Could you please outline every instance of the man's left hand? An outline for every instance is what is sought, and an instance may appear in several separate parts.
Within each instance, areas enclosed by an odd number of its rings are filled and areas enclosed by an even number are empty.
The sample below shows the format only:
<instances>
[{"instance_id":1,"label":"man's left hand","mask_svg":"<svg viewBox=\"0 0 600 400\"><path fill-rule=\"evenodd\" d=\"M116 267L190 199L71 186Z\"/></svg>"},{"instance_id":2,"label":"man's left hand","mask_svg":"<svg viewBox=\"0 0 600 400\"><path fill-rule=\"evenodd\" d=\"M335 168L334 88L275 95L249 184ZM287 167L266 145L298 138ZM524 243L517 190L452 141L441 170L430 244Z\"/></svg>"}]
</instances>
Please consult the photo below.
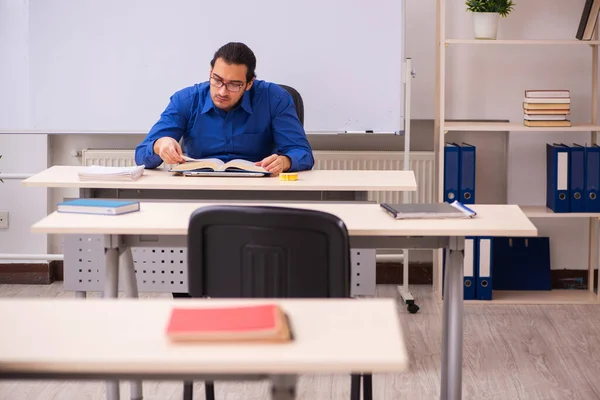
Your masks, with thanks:
<instances>
[{"instance_id":1,"label":"man's left hand","mask_svg":"<svg viewBox=\"0 0 600 400\"><path fill-rule=\"evenodd\" d=\"M261 166L271 173L271 175L276 176L283 172L287 171L291 166L291 160L286 156L282 156L275 154L273 154L254 164Z\"/></svg>"}]
</instances>

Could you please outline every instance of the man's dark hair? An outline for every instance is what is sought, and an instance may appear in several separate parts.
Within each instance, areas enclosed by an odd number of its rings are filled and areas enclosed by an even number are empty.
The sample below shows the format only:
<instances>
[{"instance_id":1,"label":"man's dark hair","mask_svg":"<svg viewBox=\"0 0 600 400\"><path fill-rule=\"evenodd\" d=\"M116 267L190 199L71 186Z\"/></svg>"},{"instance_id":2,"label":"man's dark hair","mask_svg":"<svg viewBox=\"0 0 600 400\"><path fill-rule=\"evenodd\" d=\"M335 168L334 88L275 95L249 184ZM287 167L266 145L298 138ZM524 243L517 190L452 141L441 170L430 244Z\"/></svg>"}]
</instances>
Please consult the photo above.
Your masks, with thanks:
<instances>
[{"instance_id":1,"label":"man's dark hair","mask_svg":"<svg viewBox=\"0 0 600 400\"><path fill-rule=\"evenodd\" d=\"M256 59L254 53L248 46L243 43L237 42L231 42L224 45L216 51L211 62L211 68L214 68L215 63L218 58L222 58L227 64L232 64L245 65L247 68L247 73L246 78L247 82L256 77L255 71L256 65Z\"/></svg>"}]
</instances>

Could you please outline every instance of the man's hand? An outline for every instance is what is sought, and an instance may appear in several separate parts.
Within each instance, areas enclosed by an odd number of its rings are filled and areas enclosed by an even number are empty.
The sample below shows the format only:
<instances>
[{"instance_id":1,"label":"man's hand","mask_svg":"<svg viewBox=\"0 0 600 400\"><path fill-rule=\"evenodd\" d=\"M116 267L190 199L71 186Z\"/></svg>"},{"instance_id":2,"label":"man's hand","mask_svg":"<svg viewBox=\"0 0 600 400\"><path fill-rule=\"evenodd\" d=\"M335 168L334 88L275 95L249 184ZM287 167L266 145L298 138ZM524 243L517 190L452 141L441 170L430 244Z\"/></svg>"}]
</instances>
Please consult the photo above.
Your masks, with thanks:
<instances>
[{"instance_id":1,"label":"man's hand","mask_svg":"<svg viewBox=\"0 0 600 400\"><path fill-rule=\"evenodd\" d=\"M167 164L176 164L185 162L182 156L182 150L178 142L174 139L170 137L163 137L155 141L153 148L154 152Z\"/></svg>"},{"instance_id":2,"label":"man's hand","mask_svg":"<svg viewBox=\"0 0 600 400\"><path fill-rule=\"evenodd\" d=\"M273 154L254 164L261 166L271 173L271 175L276 176L283 172L287 171L291 166L291 160L286 156L280 156L276 154Z\"/></svg>"}]
</instances>

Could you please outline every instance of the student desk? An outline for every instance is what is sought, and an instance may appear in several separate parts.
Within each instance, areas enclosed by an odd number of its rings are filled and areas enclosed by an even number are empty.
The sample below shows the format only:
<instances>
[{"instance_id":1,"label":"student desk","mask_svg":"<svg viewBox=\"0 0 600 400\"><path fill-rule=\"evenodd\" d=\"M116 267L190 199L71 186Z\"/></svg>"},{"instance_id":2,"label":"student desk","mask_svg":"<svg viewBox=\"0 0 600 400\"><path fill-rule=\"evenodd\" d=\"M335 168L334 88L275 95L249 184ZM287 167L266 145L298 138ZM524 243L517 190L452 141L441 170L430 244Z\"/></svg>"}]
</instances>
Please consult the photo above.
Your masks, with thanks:
<instances>
[{"instance_id":1,"label":"student desk","mask_svg":"<svg viewBox=\"0 0 600 400\"><path fill-rule=\"evenodd\" d=\"M85 380L89 379L178 380L238 380L271 379L273 390L272 398L278 400L295 399L296 374L321 373L400 372L406 369L409 363L394 301L390 299L313 299L265 300L280 304L289 316L295 338L294 342L283 344L189 344L171 343L164 334L172 307L194 307L256 304L265 301L256 299L232 300L130 300L110 301L95 300L1 299L0 304L0 318L3 322L0 338L0 379L62 379ZM39 341L40 332L49 341ZM368 323L356 324L357 318Z\"/></svg>"},{"instance_id":2,"label":"student desk","mask_svg":"<svg viewBox=\"0 0 600 400\"><path fill-rule=\"evenodd\" d=\"M267 203L273 206L283 206L324 211L338 216L345 224L348 230L352 248L370 248L384 244L386 248L413 249L433 249L446 248L448 252L446 263L443 307L442 370L442 399L456 400L461 399L463 335L463 254L465 236L536 236L538 231L517 205L477 205L471 206L479 215L473 219L403 220L394 220L376 204L285 203ZM137 289L134 268L129 245L144 246L144 237L160 237L167 241L185 243L190 215L193 211L210 203L143 203L139 212L116 216L69 214L55 212L33 225L32 232L51 234L82 234L103 235L103 249L106 253L106 284L105 295L115 297L117 289L119 261L123 263L122 267L125 271L125 291L130 296L137 296Z\"/></svg>"},{"instance_id":3,"label":"student desk","mask_svg":"<svg viewBox=\"0 0 600 400\"><path fill-rule=\"evenodd\" d=\"M281 181L276 177L229 177L181 177L165 170L145 170L144 175L135 181L79 181L78 173L84 166L54 166L23 181L24 186L73 188L80 189L80 197L143 199L155 201L201 201L209 199L213 201L227 200L262 201L366 201L368 191L416 191L417 186L414 171L393 171L315 170L299 172L299 181ZM150 251L148 242L145 251L134 250L133 256L136 262L152 264L157 268L138 270L140 290L156 292L187 292L187 249L183 246L174 246L164 241L162 246ZM65 238L64 245L65 289L75 291L77 296L84 297L87 291L102 290L104 275L98 264L104 265L103 253L98 237L91 236L71 237ZM352 295L372 296L375 292L376 274L376 246L368 249L353 248L351 254L353 276ZM75 257L76 253L81 253L87 257ZM164 279L165 276L179 279Z\"/></svg>"},{"instance_id":4,"label":"student desk","mask_svg":"<svg viewBox=\"0 0 600 400\"><path fill-rule=\"evenodd\" d=\"M316 200L320 201L333 200L367 200L367 191L417 191L414 171L338 170L313 170L300 172L298 181L280 181L278 177L188 177L178 176L164 169L145 170L144 175L135 181L80 181L76 172L86 167L78 166L54 166L23 181L22 185L34 187L80 188L80 197L147 199L220 199L233 200L237 199L252 200Z\"/></svg>"}]
</instances>

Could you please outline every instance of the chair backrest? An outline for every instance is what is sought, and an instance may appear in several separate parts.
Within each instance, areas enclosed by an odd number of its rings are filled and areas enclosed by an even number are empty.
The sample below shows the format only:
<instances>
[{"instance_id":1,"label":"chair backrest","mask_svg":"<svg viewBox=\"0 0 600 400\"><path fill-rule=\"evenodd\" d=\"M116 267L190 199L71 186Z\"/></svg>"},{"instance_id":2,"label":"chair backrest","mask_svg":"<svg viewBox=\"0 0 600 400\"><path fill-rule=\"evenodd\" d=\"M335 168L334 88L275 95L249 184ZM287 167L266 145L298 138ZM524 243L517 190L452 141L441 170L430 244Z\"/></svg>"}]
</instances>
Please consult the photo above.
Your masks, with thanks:
<instances>
[{"instance_id":1,"label":"chair backrest","mask_svg":"<svg viewBox=\"0 0 600 400\"><path fill-rule=\"evenodd\" d=\"M204 207L195 211L190 218L188 236L188 292L191 297L266 298L341 298L350 297L350 248L346 226L338 217L323 212L282 207L217 205Z\"/></svg>"},{"instance_id":2,"label":"chair backrest","mask_svg":"<svg viewBox=\"0 0 600 400\"><path fill-rule=\"evenodd\" d=\"M304 125L304 111L303 100L301 96L297 90L289 86L281 84L278 85L288 92L291 96L293 100L298 117L302 125Z\"/></svg>"}]
</instances>

